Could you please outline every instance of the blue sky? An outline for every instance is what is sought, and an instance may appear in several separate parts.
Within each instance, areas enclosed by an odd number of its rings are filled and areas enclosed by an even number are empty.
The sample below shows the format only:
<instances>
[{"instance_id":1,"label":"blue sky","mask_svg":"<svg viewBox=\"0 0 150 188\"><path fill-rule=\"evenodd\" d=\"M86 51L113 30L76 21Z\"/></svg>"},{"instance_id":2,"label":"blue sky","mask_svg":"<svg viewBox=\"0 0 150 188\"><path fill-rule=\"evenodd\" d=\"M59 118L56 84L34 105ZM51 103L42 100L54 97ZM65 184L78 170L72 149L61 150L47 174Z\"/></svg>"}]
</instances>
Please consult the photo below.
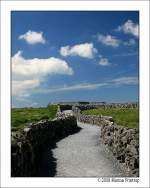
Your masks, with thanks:
<instances>
[{"instance_id":1,"label":"blue sky","mask_svg":"<svg viewBox=\"0 0 150 188\"><path fill-rule=\"evenodd\" d=\"M139 32L139 16L137 11L119 11L75 12L58 12L54 11L42 12L15 12L11 13L12 25L12 85L12 105L17 107L32 106L46 106L49 102L68 101L95 101L118 102L125 102L138 101L138 72L139 64L138 60L139 56L138 52Z\"/></svg>"}]
</instances>

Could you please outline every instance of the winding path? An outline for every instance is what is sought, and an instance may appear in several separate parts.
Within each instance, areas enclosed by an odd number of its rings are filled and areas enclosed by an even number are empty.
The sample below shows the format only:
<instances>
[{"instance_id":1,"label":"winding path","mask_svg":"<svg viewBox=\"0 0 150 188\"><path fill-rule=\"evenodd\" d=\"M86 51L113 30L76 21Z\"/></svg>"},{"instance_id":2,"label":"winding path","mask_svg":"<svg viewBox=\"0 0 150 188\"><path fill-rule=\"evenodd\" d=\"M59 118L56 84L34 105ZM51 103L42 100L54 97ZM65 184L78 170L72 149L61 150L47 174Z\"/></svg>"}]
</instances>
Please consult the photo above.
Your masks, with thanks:
<instances>
[{"instance_id":1,"label":"winding path","mask_svg":"<svg viewBox=\"0 0 150 188\"><path fill-rule=\"evenodd\" d=\"M68 136L57 143L57 147L54 149L52 151L54 157L57 161L56 174L55 176L60 177L94 177L107 176L111 177L114 176L118 177L120 176L124 176L120 168L119 167L117 162L112 155L106 151L105 147L101 144L100 137L100 127L92 125L85 124L78 122L78 126L82 128L82 130L76 134Z\"/></svg>"}]
</instances>

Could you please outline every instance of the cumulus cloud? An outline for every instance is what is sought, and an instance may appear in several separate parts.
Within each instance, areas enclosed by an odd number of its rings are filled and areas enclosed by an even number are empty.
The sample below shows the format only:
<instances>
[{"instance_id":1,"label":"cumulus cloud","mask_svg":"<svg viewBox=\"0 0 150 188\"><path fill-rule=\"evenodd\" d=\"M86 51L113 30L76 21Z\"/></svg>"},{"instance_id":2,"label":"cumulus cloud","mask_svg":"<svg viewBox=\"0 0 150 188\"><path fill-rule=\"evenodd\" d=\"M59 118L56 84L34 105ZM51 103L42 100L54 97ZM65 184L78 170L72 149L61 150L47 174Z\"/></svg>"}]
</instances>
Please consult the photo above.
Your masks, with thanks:
<instances>
[{"instance_id":1,"label":"cumulus cloud","mask_svg":"<svg viewBox=\"0 0 150 188\"><path fill-rule=\"evenodd\" d=\"M107 46L118 47L120 43L120 40L118 39L114 36L110 35L105 35L107 36L100 34L98 34L97 37L98 41L103 44Z\"/></svg>"},{"instance_id":2,"label":"cumulus cloud","mask_svg":"<svg viewBox=\"0 0 150 188\"><path fill-rule=\"evenodd\" d=\"M66 62L63 60L56 58L52 57L45 59L40 59L36 58L30 59L25 59L22 55L21 51L18 51L12 58L12 67L13 75L14 77L21 76L29 78L29 77L33 77L37 76L39 77L44 76L48 74L66 74L70 75L74 73L73 72L72 68L68 66L67 62Z\"/></svg>"},{"instance_id":3,"label":"cumulus cloud","mask_svg":"<svg viewBox=\"0 0 150 188\"><path fill-rule=\"evenodd\" d=\"M132 46L136 44L136 41L134 39L130 39L122 44L126 45L124 46Z\"/></svg>"},{"instance_id":4,"label":"cumulus cloud","mask_svg":"<svg viewBox=\"0 0 150 188\"><path fill-rule=\"evenodd\" d=\"M31 80L13 80L12 83L12 95L15 96L27 97L31 95L30 94L31 90L32 90L39 86L40 84L40 80L33 79Z\"/></svg>"},{"instance_id":5,"label":"cumulus cloud","mask_svg":"<svg viewBox=\"0 0 150 188\"><path fill-rule=\"evenodd\" d=\"M106 58L101 58L99 62L99 65L103 66L107 66L110 65L109 60Z\"/></svg>"},{"instance_id":6,"label":"cumulus cloud","mask_svg":"<svg viewBox=\"0 0 150 188\"><path fill-rule=\"evenodd\" d=\"M32 59L26 59L23 57L21 52L19 50L12 58L12 76L13 80L12 82L12 86L13 92L12 90L13 95L21 95L28 96L30 92L31 93L33 89L39 86L44 80L47 75L58 74L72 75L73 73L73 71L71 67L69 67L66 61L56 58L52 57L45 59L40 59L36 58Z\"/></svg>"},{"instance_id":7,"label":"cumulus cloud","mask_svg":"<svg viewBox=\"0 0 150 188\"><path fill-rule=\"evenodd\" d=\"M84 58L88 58L90 59L94 58L95 54L97 53L97 49L94 47L93 43L83 43L85 44L80 44L72 46L73 47L69 46L65 46L60 48L60 54L65 57L68 56L79 56Z\"/></svg>"},{"instance_id":8,"label":"cumulus cloud","mask_svg":"<svg viewBox=\"0 0 150 188\"><path fill-rule=\"evenodd\" d=\"M37 32L29 30L29 31L24 34L20 35L19 38L19 39L24 40L29 44L33 44L32 45L39 43L45 44L46 41L44 37L43 36L43 32Z\"/></svg>"},{"instance_id":9,"label":"cumulus cloud","mask_svg":"<svg viewBox=\"0 0 150 188\"><path fill-rule=\"evenodd\" d=\"M131 20L126 21L123 25L117 27L119 28L115 29L118 31L121 31L127 34L131 34L135 36L136 37L140 36L139 35L139 25L135 23Z\"/></svg>"}]
</instances>

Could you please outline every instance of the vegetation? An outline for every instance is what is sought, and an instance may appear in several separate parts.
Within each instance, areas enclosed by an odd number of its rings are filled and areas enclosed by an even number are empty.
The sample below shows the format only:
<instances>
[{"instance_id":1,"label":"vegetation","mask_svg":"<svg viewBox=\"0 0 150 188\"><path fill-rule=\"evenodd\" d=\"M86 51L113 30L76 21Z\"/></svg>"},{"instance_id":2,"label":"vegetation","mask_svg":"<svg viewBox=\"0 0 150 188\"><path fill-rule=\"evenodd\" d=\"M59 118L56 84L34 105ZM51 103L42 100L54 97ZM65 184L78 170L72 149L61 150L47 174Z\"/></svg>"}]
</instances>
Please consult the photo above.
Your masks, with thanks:
<instances>
[{"instance_id":1,"label":"vegetation","mask_svg":"<svg viewBox=\"0 0 150 188\"><path fill-rule=\"evenodd\" d=\"M83 101L79 102L79 104L84 105L89 104L89 102L84 101L82 102Z\"/></svg>"},{"instance_id":2,"label":"vegetation","mask_svg":"<svg viewBox=\"0 0 150 188\"><path fill-rule=\"evenodd\" d=\"M19 129L20 128L27 126L28 123L34 123L39 121L43 119L53 119L56 115L57 110L57 106L55 105L51 105L46 108L13 108L11 112L11 127Z\"/></svg>"},{"instance_id":3,"label":"vegetation","mask_svg":"<svg viewBox=\"0 0 150 188\"><path fill-rule=\"evenodd\" d=\"M123 109L119 108L112 108L106 109L98 108L100 109L95 109L82 111L82 114L89 115L101 115L112 116L115 122L119 125L120 125L131 128L137 128L139 125L139 113L138 109L126 108Z\"/></svg>"}]
</instances>

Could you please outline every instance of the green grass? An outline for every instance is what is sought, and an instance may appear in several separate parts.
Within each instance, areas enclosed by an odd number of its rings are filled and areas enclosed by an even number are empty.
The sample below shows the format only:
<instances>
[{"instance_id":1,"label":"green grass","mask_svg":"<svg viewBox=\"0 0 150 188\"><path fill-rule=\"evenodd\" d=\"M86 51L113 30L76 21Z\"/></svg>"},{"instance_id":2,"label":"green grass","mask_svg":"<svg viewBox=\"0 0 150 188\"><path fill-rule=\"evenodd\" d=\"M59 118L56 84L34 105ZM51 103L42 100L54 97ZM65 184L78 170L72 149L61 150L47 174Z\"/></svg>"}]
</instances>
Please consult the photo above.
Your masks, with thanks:
<instances>
[{"instance_id":1,"label":"green grass","mask_svg":"<svg viewBox=\"0 0 150 188\"><path fill-rule=\"evenodd\" d=\"M14 129L14 127L18 129L21 128L25 127L27 124L28 123L34 123L39 121L43 119L51 119L55 118L57 110L57 106L56 105L53 105L49 106L45 108L13 108L11 111L11 127L13 127Z\"/></svg>"},{"instance_id":2,"label":"green grass","mask_svg":"<svg viewBox=\"0 0 150 188\"><path fill-rule=\"evenodd\" d=\"M115 122L119 125L121 125L125 127L133 128L137 128L139 125L139 113L138 109L133 109L129 108L125 109L117 108L107 109L103 109L99 108L101 109L95 109L82 111L82 114L89 115L99 115L108 116L112 116Z\"/></svg>"}]
</instances>

